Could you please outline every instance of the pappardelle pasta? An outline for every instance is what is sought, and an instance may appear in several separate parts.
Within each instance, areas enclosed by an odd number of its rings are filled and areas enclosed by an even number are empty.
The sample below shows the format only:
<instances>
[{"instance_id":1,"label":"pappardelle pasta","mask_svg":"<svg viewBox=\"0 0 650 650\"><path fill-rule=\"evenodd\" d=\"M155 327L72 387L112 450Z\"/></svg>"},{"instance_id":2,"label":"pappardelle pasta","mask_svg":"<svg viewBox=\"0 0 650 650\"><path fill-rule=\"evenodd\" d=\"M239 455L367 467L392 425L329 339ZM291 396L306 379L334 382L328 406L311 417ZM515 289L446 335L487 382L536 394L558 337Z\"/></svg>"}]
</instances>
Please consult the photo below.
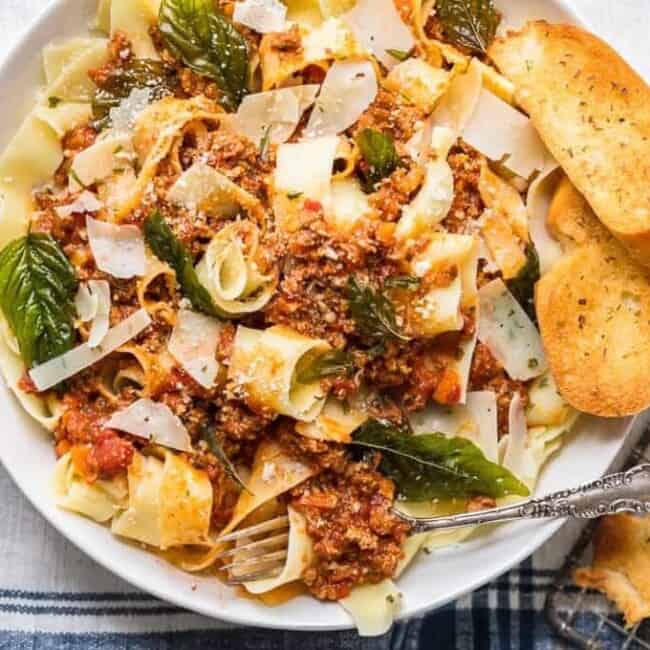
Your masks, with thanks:
<instances>
[{"instance_id":1,"label":"pappardelle pasta","mask_svg":"<svg viewBox=\"0 0 650 650\"><path fill-rule=\"evenodd\" d=\"M420 549L455 543L472 533L413 536L391 508L426 516L483 508L531 493L544 462L559 449L578 415L560 396L547 366L531 300L540 262L528 228L529 211L547 174L557 167L529 120L514 102L512 85L491 66L485 52L499 25L499 10L488 1L472 37L447 14L446 3L415 0L238 0L101 0L97 24L100 35L52 43L44 52L45 85L41 98L0 159L0 306L2 310L0 361L6 380L26 409L52 432L56 457L53 490L58 505L109 526L114 534L146 545L187 571L209 571L222 578L220 535L287 512L290 524L286 562L273 578L245 583L250 594L266 595L294 582L316 598L341 602L364 634L383 633L400 609L396 580ZM551 243L539 252L543 262L554 252Z\"/></svg>"}]
</instances>

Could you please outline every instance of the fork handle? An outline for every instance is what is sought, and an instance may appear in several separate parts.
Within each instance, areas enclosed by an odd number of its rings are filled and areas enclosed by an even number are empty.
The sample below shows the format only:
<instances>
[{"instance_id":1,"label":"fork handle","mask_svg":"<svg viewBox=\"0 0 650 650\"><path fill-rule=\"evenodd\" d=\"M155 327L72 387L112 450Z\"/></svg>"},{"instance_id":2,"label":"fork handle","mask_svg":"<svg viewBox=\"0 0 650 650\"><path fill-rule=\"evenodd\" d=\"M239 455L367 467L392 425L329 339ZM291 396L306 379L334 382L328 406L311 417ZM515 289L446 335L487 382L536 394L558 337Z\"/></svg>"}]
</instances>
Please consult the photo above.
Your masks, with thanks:
<instances>
[{"instance_id":1,"label":"fork handle","mask_svg":"<svg viewBox=\"0 0 650 650\"><path fill-rule=\"evenodd\" d=\"M627 471L608 475L589 483L542 497L530 499L516 504L491 509L445 517L421 518L400 515L412 525L412 534L484 524L524 519L553 519L569 517L581 519L592 519L614 514L627 513L639 514L650 513L650 464L641 464Z\"/></svg>"}]
</instances>

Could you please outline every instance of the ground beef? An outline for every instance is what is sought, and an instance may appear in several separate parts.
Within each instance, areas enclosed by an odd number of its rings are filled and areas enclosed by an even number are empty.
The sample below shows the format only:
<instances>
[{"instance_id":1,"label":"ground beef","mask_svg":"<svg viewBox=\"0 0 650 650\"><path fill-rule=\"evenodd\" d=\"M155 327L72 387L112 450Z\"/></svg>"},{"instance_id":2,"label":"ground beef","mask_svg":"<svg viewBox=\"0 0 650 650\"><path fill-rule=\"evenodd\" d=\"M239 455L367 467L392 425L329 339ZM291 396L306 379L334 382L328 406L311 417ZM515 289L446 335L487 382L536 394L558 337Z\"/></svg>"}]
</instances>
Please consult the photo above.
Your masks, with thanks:
<instances>
[{"instance_id":1,"label":"ground beef","mask_svg":"<svg viewBox=\"0 0 650 650\"><path fill-rule=\"evenodd\" d=\"M508 431L508 416L510 403L515 393L519 393L525 407L528 403L528 392L526 384L509 378L501 365L493 356L486 345L479 341L474 355L470 375L470 390L475 391L487 390L495 392L497 397L499 434L504 436Z\"/></svg>"},{"instance_id":2,"label":"ground beef","mask_svg":"<svg viewBox=\"0 0 650 650\"><path fill-rule=\"evenodd\" d=\"M76 127L64 135L62 140L63 160L56 172L54 177L55 183L59 186L64 187L68 185L70 168L71 168L72 161L77 154L93 145L96 140L98 133L91 125L87 124Z\"/></svg>"},{"instance_id":3,"label":"ground beef","mask_svg":"<svg viewBox=\"0 0 650 650\"><path fill-rule=\"evenodd\" d=\"M413 165L408 168L399 167L391 176L383 180L376 192L369 197L370 204L376 210L382 221L387 222L397 222L401 217L403 207L409 203L411 198L421 186L425 174L419 165Z\"/></svg>"},{"instance_id":4,"label":"ground beef","mask_svg":"<svg viewBox=\"0 0 650 650\"><path fill-rule=\"evenodd\" d=\"M134 450L132 443L120 437L116 431L109 429L103 429L97 437L89 454L88 461L90 465L96 467L99 478L105 479L109 479L125 471L131 462L133 456Z\"/></svg>"},{"instance_id":5,"label":"ground beef","mask_svg":"<svg viewBox=\"0 0 650 650\"><path fill-rule=\"evenodd\" d=\"M314 543L315 562L302 574L304 582L316 597L326 600L338 600L347 596L355 586L367 583L376 583L393 575L403 555L401 548L408 532L408 526L390 512L394 499L394 484L377 471L379 455L370 461L356 462L341 454L337 464L291 491L289 502L307 519L307 530Z\"/></svg>"},{"instance_id":6,"label":"ground beef","mask_svg":"<svg viewBox=\"0 0 650 650\"><path fill-rule=\"evenodd\" d=\"M481 216L485 210L485 206L481 198L479 190L479 183L483 156L461 141L451 150L448 160L454 176L454 201L447 217L443 222L445 229L453 233L472 233L473 225Z\"/></svg>"},{"instance_id":7,"label":"ground beef","mask_svg":"<svg viewBox=\"0 0 650 650\"><path fill-rule=\"evenodd\" d=\"M374 225L366 230L355 233L355 237L343 240L336 237L318 213L314 213L311 220L289 238L283 265L282 275L276 294L264 311L264 316L269 323L285 325L307 336L326 339L333 347L340 348L345 346L349 336L355 331L355 324L348 311L347 286L349 277L358 271L371 272L373 276L381 278L399 273L397 264L388 258L389 249L378 239Z\"/></svg>"},{"instance_id":8,"label":"ground beef","mask_svg":"<svg viewBox=\"0 0 650 650\"><path fill-rule=\"evenodd\" d=\"M366 128L370 128L391 134L399 148L401 143L405 143L413 136L416 126L424 121L426 116L422 110L396 93L382 88L379 92L375 100L361 117L352 130L354 135Z\"/></svg>"}]
</instances>

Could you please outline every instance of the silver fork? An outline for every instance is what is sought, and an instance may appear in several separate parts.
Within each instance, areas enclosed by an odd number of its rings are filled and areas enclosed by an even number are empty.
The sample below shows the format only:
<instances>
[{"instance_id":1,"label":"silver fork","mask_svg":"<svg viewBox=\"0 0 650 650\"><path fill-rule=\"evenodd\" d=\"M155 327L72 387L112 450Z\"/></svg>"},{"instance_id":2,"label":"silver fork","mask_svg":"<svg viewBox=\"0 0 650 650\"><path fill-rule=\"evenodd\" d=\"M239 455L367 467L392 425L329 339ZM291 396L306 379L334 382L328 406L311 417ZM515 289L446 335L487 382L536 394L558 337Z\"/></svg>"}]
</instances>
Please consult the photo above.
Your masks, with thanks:
<instances>
[{"instance_id":1,"label":"silver fork","mask_svg":"<svg viewBox=\"0 0 650 650\"><path fill-rule=\"evenodd\" d=\"M456 528L524 519L555 519L562 518L593 519L607 515L624 513L641 514L650 513L650 464L642 464L624 472L607 475L595 481L570 489L500 507L456 515L427 518L413 517L393 508L393 513L411 526L410 535ZM238 584L271 578L280 574L287 556L289 521L288 516L281 516L258 525L239 530L219 538L218 543L240 542L240 545L222 552L217 558L233 560L221 568L229 572L228 583ZM241 552L246 556L241 560L234 557Z\"/></svg>"}]
</instances>

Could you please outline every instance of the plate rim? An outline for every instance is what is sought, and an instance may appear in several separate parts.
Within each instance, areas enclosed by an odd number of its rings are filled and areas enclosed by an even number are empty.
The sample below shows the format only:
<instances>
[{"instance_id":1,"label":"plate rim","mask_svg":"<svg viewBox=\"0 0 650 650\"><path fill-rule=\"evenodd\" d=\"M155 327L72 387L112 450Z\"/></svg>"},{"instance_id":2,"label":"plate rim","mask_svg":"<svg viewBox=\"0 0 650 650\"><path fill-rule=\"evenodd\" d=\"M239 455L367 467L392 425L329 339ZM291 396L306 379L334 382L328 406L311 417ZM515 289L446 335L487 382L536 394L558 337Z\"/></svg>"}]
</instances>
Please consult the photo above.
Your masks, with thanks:
<instances>
[{"instance_id":1,"label":"plate rim","mask_svg":"<svg viewBox=\"0 0 650 650\"><path fill-rule=\"evenodd\" d=\"M255 626L267 629L294 631L337 631L355 629L354 623L338 624L312 625L279 620L259 622L251 621L250 617L235 611L217 612L201 607L189 602L183 594L169 594L155 585L147 584L128 574L129 570L109 561L110 556L101 555L101 549L96 549L84 541L82 532L67 529L63 523L49 516L46 505L37 500L35 495L6 461L0 447L0 462L18 489L40 515L80 552L90 558L111 574L116 575L130 585L162 600L217 621L245 626ZM395 622L436 610L492 581L497 577L507 572L541 547L565 524L565 520L541 522L539 528L529 534L527 542L505 562L493 570L479 576L434 602L405 609L396 617ZM4 77L14 64L26 42L35 36L40 29L50 22L56 13L69 0L50 0L21 33L15 42L0 61L0 78ZM580 26L588 27L587 22L568 0L553 0L554 4L567 14L568 20ZM621 447L633 428L636 418L629 418L621 424Z\"/></svg>"}]
</instances>

